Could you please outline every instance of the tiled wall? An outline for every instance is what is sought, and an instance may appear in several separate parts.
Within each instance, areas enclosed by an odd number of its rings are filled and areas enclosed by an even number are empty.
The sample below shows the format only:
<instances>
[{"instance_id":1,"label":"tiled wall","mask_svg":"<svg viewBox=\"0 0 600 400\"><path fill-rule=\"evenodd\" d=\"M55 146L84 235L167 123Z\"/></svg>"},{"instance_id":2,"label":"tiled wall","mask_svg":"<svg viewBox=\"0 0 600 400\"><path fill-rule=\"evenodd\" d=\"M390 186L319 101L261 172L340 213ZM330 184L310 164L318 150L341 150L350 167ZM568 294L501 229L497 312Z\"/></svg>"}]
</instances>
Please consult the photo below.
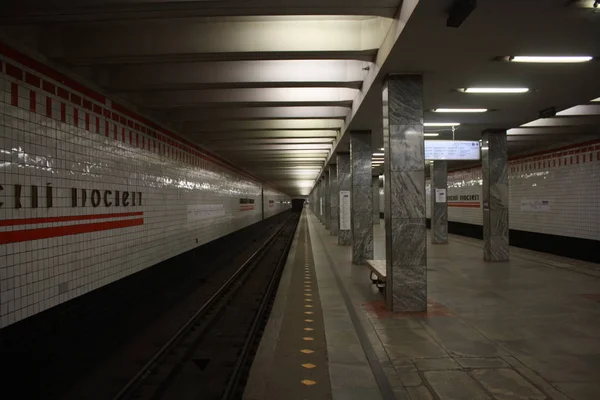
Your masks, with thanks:
<instances>
[{"instance_id":1,"label":"tiled wall","mask_svg":"<svg viewBox=\"0 0 600 400\"><path fill-rule=\"evenodd\" d=\"M509 215L510 229L594 240L600 240L600 143L592 143L547 152L539 155L510 160L509 189L510 210ZM449 220L471 224L482 225L481 195L482 176L480 168L449 172L448 184ZM427 181L427 216L430 217L430 182ZM461 196L479 195L479 200L462 199ZM458 195L458 199L451 198Z\"/></svg>"},{"instance_id":2,"label":"tiled wall","mask_svg":"<svg viewBox=\"0 0 600 400\"><path fill-rule=\"evenodd\" d=\"M261 189L266 218L291 207L288 197L262 185L243 171L238 170L165 129L39 63L0 44L0 328L18 321L258 221L262 218Z\"/></svg>"}]
</instances>

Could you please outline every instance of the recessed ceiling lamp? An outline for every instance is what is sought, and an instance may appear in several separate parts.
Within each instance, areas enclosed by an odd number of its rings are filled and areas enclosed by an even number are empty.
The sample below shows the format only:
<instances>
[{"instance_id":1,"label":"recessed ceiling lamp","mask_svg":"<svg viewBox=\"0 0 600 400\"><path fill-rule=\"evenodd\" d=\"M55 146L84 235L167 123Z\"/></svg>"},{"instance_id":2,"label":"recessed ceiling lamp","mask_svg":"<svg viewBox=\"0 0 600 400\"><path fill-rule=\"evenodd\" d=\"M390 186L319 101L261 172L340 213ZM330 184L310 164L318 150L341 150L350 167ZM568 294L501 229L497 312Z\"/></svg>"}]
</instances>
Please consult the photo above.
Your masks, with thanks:
<instances>
[{"instance_id":1,"label":"recessed ceiling lamp","mask_svg":"<svg viewBox=\"0 0 600 400\"><path fill-rule=\"evenodd\" d=\"M373 155L374 157L379 156L384 156L384 153L373 153Z\"/></svg>"},{"instance_id":2,"label":"recessed ceiling lamp","mask_svg":"<svg viewBox=\"0 0 600 400\"><path fill-rule=\"evenodd\" d=\"M471 87L471 88L458 89L465 93L488 94L508 94L525 93L530 90L527 88L475 88Z\"/></svg>"},{"instance_id":3,"label":"recessed ceiling lamp","mask_svg":"<svg viewBox=\"0 0 600 400\"><path fill-rule=\"evenodd\" d=\"M435 137L439 136L439 133L424 133L424 136L427 137Z\"/></svg>"},{"instance_id":4,"label":"recessed ceiling lamp","mask_svg":"<svg viewBox=\"0 0 600 400\"><path fill-rule=\"evenodd\" d=\"M578 63L591 61L594 58L591 56L513 56L509 57L509 61L513 62L534 63Z\"/></svg>"},{"instance_id":5,"label":"recessed ceiling lamp","mask_svg":"<svg viewBox=\"0 0 600 400\"><path fill-rule=\"evenodd\" d=\"M489 109L481 108L436 108L438 109L433 109L434 112L441 113L481 113L489 111L487 110Z\"/></svg>"},{"instance_id":6,"label":"recessed ceiling lamp","mask_svg":"<svg viewBox=\"0 0 600 400\"><path fill-rule=\"evenodd\" d=\"M457 122L425 122L424 125L426 127L445 127L460 126L461 124Z\"/></svg>"}]
</instances>

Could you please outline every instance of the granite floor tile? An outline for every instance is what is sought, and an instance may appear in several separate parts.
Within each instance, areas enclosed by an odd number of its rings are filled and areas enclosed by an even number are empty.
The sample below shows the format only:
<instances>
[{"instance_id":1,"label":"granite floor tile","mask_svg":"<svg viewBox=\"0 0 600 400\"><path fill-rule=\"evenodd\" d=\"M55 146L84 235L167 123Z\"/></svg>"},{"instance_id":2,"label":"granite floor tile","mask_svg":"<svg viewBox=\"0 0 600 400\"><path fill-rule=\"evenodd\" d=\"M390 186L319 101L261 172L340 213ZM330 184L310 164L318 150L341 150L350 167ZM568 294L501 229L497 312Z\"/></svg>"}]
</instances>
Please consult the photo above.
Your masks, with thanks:
<instances>
[{"instance_id":1,"label":"granite floor tile","mask_svg":"<svg viewBox=\"0 0 600 400\"><path fill-rule=\"evenodd\" d=\"M532 385L523 377L515 371L511 369L501 368L503 369L480 369L474 370L470 373L498 400L541 400L546 399L546 395L537 389Z\"/></svg>"},{"instance_id":2,"label":"granite floor tile","mask_svg":"<svg viewBox=\"0 0 600 400\"><path fill-rule=\"evenodd\" d=\"M466 372L460 371L429 371L424 373L425 378L440 399L447 400L485 400L492 399Z\"/></svg>"},{"instance_id":3,"label":"granite floor tile","mask_svg":"<svg viewBox=\"0 0 600 400\"><path fill-rule=\"evenodd\" d=\"M434 400L434 397L426 386L419 386L415 387L410 387L406 388L406 392L407 392L410 398L410 400Z\"/></svg>"},{"instance_id":4,"label":"granite floor tile","mask_svg":"<svg viewBox=\"0 0 600 400\"><path fill-rule=\"evenodd\" d=\"M422 371L439 370L448 370L461 369L461 367L456 361L451 358L435 358L431 359L427 359L415 360L415 364L418 369Z\"/></svg>"}]
</instances>

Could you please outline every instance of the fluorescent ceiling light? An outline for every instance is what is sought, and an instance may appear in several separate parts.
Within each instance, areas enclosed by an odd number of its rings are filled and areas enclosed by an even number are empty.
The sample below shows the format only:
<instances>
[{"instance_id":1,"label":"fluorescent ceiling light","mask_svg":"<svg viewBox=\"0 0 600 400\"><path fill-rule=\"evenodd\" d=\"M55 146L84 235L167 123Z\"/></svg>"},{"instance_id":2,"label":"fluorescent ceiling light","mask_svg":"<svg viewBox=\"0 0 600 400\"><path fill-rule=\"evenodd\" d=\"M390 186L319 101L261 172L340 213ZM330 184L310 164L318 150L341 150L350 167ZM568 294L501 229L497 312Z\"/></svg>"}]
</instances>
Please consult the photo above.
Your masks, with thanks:
<instances>
[{"instance_id":1,"label":"fluorescent ceiling light","mask_svg":"<svg viewBox=\"0 0 600 400\"><path fill-rule=\"evenodd\" d=\"M384 151L384 148L379 148L380 151ZM597 100L598 100L598 99L597 98Z\"/></svg>"},{"instance_id":2,"label":"fluorescent ceiling light","mask_svg":"<svg viewBox=\"0 0 600 400\"><path fill-rule=\"evenodd\" d=\"M489 94L496 93L500 94L509 93L525 93L530 90L527 88L476 88L470 87L472 88L466 88L462 90L466 93L482 93Z\"/></svg>"},{"instance_id":3,"label":"fluorescent ceiling light","mask_svg":"<svg viewBox=\"0 0 600 400\"><path fill-rule=\"evenodd\" d=\"M435 137L439 136L439 133L424 133L424 136L429 137Z\"/></svg>"},{"instance_id":4,"label":"fluorescent ceiling light","mask_svg":"<svg viewBox=\"0 0 600 400\"><path fill-rule=\"evenodd\" d=\"M384 156L384 153L373 153L373 156Z\"/></svg>"},{"instance_id":5,"label":"fluorescent ceiling light","mask_svg":"<svg viewBox=\"0 0 600 400\"><path fill-rule=\"evenodd\" d=\"M461 124L457 122L425 122L424 125L426 127L435 127L460 126Z\"/></svg>"},{"instance_id":6,"label":"fluorescent ceiling light","mask_svg":"<svg viewBox=\"0 0 600 400\"><path fill-rule=\"evenodd\" d=\"M590 56L515 56L508 59L512 62L538 63L575 63L586 62L590 61L594 58Z\"/></svg>"},{"instance_id":7,"label":"fluorescent ceiling light","mask_svg":"<svg viewBox=\"0 0 600 400\"><path fill-rule=\"evenodd\" d=\"M480 113L487 112L488 110L484 108L438 108L433 110L434 112L441 113Z\"/></svg>"},{"instance_id":8,"label":"fluorescent ceiling light","mask_svg":"<svg viewBox=\"0 0 600 400\"><path fill-rule=\"evenodd\" d=\"M597 98L591 101L594 102L600 102L600 97L598 98Z\"/></svg>"}]
</instances>

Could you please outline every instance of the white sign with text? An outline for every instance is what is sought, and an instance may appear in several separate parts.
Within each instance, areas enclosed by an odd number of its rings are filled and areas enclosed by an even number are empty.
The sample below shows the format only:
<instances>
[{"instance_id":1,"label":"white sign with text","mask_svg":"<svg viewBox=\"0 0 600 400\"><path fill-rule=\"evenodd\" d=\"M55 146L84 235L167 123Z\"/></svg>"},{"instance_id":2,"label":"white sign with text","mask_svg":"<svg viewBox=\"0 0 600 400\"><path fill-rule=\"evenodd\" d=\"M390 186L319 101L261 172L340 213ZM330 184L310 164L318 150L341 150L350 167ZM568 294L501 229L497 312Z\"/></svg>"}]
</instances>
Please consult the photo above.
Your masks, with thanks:
<instances>
[{"instance_id":1,"label":"white sign with text","mask_svg":"<svg viewBox=\"0 0 600 400\"><path fill-rule=\"evenodd\" d=\"M425 160L480 160L480 145L478 141L468 141L436 140L425 140Z\"/></svg>"},{"instance_id":2,"label":"white sign with text","mask_svg":"<svg viewBox=\"0 0 600 400\"><path fill-rule=\"evenodd\" d=\"M350 195L350 191L339 191L339 205L340 221L340 225L339 230L351 230L351 208Z\"/></svg>"}]
</instances>

